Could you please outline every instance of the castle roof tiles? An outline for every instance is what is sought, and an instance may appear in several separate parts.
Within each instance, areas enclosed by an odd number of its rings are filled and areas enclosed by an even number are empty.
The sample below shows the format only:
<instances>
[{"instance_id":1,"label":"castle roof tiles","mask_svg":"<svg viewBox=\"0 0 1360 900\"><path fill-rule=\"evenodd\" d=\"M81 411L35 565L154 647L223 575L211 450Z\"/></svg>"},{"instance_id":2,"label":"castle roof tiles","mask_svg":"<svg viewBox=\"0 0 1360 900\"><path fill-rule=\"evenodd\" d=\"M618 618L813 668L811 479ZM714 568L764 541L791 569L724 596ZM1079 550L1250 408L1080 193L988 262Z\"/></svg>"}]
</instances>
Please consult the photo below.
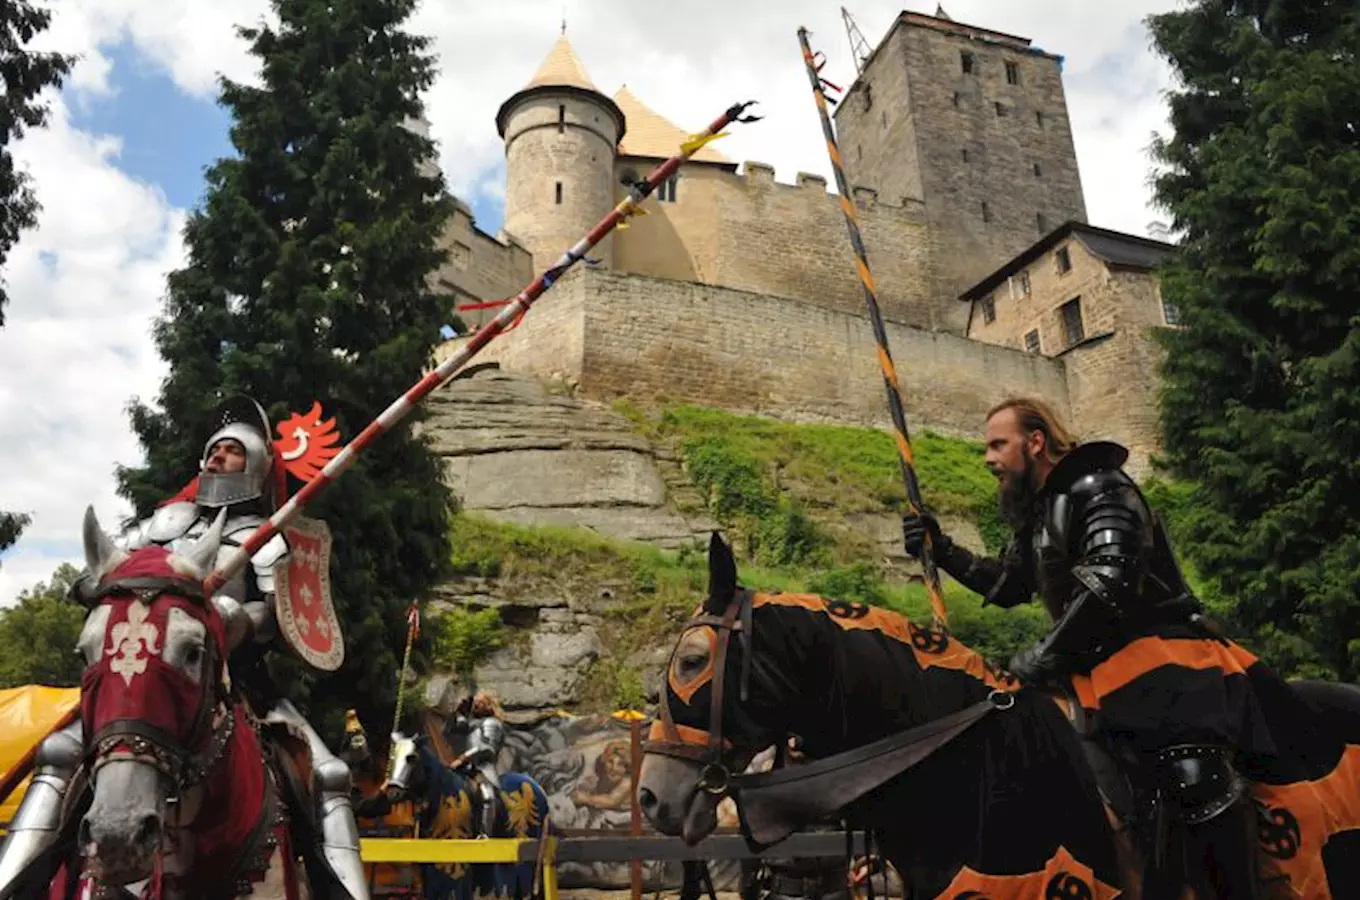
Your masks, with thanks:
<instances>
[{"instance_id":1,"label":"castle roof tiles","mask_svg":"<svg viewBox=\"0 0 1360 900\"><path fill-rule=\"evenodd\" d=\"M626 140L621 142L618 148L618 154L655 159L666 159L679 152L680 145L688 139L689 134L641 102L627 87L623 86L612 98L625 115L628 125ZM701 148L691 157L691 161L725 164L732 164L729 159L710 144Z\"/></svg>"},{"instance_id":2,"label":"castle roof tiles","mask_svg":"<svg viewBox=\"0 0 1360 900\"><path fill-rule=\"evenodd\" d=\"M525 85L525 89L542 86L568 86L599 93L597 89L586 72L582 63L564 33L557 40L530 81Z\"/></svg>"}]
</instances>

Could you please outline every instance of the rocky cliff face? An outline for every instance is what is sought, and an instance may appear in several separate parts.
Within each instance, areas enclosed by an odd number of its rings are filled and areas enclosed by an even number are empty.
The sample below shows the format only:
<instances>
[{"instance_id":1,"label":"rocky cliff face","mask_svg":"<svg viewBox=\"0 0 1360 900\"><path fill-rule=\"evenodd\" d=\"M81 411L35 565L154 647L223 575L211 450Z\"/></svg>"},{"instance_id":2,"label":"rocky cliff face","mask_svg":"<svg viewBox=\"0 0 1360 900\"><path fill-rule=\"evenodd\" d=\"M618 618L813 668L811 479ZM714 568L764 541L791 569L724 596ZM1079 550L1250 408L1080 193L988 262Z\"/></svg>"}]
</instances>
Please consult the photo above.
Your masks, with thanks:
<instances>
[{"instance_id":1,"label":"rocky cliff face","mask_svg":"<svg viewBox=\"0 0 1360 900\"><path fill-rule=\"evenodd\" d=\"M479 511L499 520L521 524L555 524L585 527L615 538L643 541L672 549L707 534L716 526L706 518L682 515L667 493L685 490L681 468L674 456L637 435L625 420L602 406L575 399L565 392L552 392L537 379L490 368L458 380L427 399L430 415L426 425L437 452L445 458L447 478L466 509Z\"/></svg>"},{"instance_id":2,"label":"rocky cliff face","mask_svg":"<svg viewBox=\"0 0 1360 900\"><path fill-rule=\"evenodd\" d=\"M705 502L688 480L674 451L638 435L627 420L603 405L574 398L567 388L553 389L531 376L506 373L493 366L475 371L428 398L429 417L424 426L445 463L447 477L464 508L501 521L524 525L560 525L586 528L613 539L646 542L666 549L704 545L717 524L700 512ZM582 699L585 674L602 658L638 673L649 700L655 700L670 644L633 649L617 646L618 618L607 621L625 590L619 584L540 580L528 586L496 579L460 577L440 586L431 605L436 610L457 606L497 609L514 638L475 669L476 684L495 690L514 719L531 722L548 710L573 707ZM895 516L863 514L844 524L871 539L883 562L900 572L920 568L902 552L900 525ZM431 681L427 700L448 712L464 688L443 677ZM947 519L942 523L956 540L980 550L981 540L972 524Z\"/></svg>"}]
</instances>

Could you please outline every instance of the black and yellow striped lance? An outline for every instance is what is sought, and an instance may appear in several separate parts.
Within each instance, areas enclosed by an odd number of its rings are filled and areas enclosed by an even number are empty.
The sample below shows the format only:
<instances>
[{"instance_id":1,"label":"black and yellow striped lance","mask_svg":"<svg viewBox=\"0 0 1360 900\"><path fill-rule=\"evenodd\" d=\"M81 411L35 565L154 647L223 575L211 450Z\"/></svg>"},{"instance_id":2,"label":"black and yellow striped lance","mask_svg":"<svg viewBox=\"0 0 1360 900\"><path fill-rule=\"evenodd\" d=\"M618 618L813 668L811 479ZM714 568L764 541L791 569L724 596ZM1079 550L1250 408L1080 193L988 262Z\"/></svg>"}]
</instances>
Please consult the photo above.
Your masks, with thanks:
<instances>
[{"instance_id":1,"label":"black and yellow striped lance","mask_svg":"<svg viewBox=\"0 0 1360 900\"><path fill-rule=\"evenodd\" d=\"M810 48L807 28L799 28L798 34L807 73L812 87L835 177L840 200L877 345L878 355L894 429L900 464L909 504L914 512L921 513L923 505L914 467L914 456L909 436L903 403L885 329L876 297L876 290L857 222L856 210L847 182L828 110L828 102L823 89L824 82L819 73L824 61L819 63ZM948 619L930 538L927 532L922 560L926 586L936 627L947 629Z\"/></svg>"}]
</instances>

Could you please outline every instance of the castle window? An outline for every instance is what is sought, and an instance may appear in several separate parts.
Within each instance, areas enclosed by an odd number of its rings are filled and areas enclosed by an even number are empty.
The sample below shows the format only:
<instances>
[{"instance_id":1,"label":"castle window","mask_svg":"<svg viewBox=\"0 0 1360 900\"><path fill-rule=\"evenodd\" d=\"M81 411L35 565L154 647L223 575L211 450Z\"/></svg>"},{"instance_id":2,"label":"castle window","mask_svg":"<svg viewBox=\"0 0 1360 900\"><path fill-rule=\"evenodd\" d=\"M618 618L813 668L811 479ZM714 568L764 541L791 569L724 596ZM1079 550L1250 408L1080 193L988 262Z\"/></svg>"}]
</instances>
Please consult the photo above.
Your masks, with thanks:
<instances>
[{"instance_id":1,"label":"castle window","mask_svg":"<svg viewBox=\"0 0 1360 900\"><path fill-rule=\"evenodd\" d=\"M865 111L869 110L872 106L872 90L871 85L867 84L866 83L864 91L864 107Z\"/></svg>"},{"instance_id":2,"label":"castle window","mask_svg":"<svg viewBox=\"0 0 1360 900\"><path fill-rule=\"evenodd\" d=\"M672 176L661 183L658 187L655 195L660 202L675 202L678 176Z\"/></svg>"},{"instance_id":3,"label":"castle window","mask_svg":"<svg viewBox=\"0 0 1360 900\"><path fill-rule=\"evenodd\" d=\"M1069 347L1081 342L1085 337L1080 304L1080 296L1064 303L1060 310L1066 342Z\"/></svg>"},{"instance_id":4,"label":"castle window","mask_svg":"<svg viewBox=\"0 0 1360 900\"><path fill-rule=\"evenodd\" d=\"M961 66L963 74L975 74L975 63L973 53L966 51L961 51L960 57L961 59Z\"/></svg>"},{"instance_id":5,"label":"castle window","mask_svg":"<svg viewBox=\"0 0 1360 900\"><path fill-rule=\"evenodd\" d=\"M958 107L960 104L960 96L959 92L954 92L952 100L955 107Z\"/></svg>"},{"instance_id":6,"label":"castle window","mask_svg":"<svg viewBox=\"0 0 1360 900\"><path fill-rule=\"evenodd\" d=\"M1042 129L1044 126L1044 117L1042 111L1035 111L1035 117L1038 127Z\"/></svg>"},{"instance_id":7,"label":"castle window","mask_svg":"<svg viewBox=\"0 0 1360 900\"><path fill-rule=\"evenodd\" d=\"M563 187L562 182L558 181L555 186L555 201L559 206L563 201Z\"/></svg>"},{"instance_id":8,"label":"castle window","mask_svg":"<svg viewBox=\"0 0 1360 900\"><path fill-rule=\"evenodd\" d=\"M984 222L991 222L992 219L989 205L986 201L982 201L981 206L982 218Z\"/></svg>"},{"instance_id":9,"label":"castle window","mask_svg":"<svg viewBox=\"0 0 1360 900\"><path fill-rule=\"evenodd\" d=\"M1006 80L1009 85L1019 85L1019 76L1018 65L1013 62L1006 62L1005 65Z\"/></svg>"},{"instance_id":10,"label":"castle window","mask_svg":"<svg viewBox=\"0 0 1360 900\"><path fill-rule=\"evenodd\" d=\"M1036 329L1026 333L1024 337L1024 347L1027 352L1037 354L1040 352L1040 339L1038 330Z\"/></svg>"},{"instance_id":11,"label":"castle window","mask_svg":"<svg viewBox=\"0 0 1360 900\"><path fill-rule=\"evenodd\" d=\"M1007 110L1004 104L999 101L994 104L997 117L1005 117L1007 114Z\"/></svg>"},{"instance_id":12,"label":"castle window","mask_svg":"<svg viewBox=\"0 0 1360 900\"><path fill-rule=\"evenodd\" d=\"M886 128L887 126L886 115L886 111L882 111L881 118L882 127Z\"/></svg>"},{"instance_id":13,"label":"castle window","mask_svg":"<svg viewBox=\"0 0 1360 900\"><path fill-rule=\"evenodd\" d=\"M994 322L996 318L995 301L993 295L988 295L982 299L981 304L984 322L984 324L989 324Z\"/></svg>"},{"instance_id":14,"label":"castle window","mask_svg":"<svg viewBox=\"0 0 1360 900\"><path fill-rule=\"evenodd\" d=\"M1040 163L1033 163L1033 169L1035 177L1042 177L1042 171Z\"/></svg>"},{"instance_id":15,"label":"castle window","mask_svg":"<svg viewBox=\"0 0 1360 900\"><path fill-rule=\"evenodd\" d=\"M1042 236L1046 234L1048 230L1048 225L1046 217L1041 213L1036 213L1036 225L1039 235Z\"/></svg>"},{"instance_id":16,"label":"castle window","mask_svg":"<svg viewBox=\"0 0 1360 900\"><path fill-rule=\"evenodd\" d=\"M1012 298L1028 296L1031 291L1030 277L1028 270L1023 270L1010 279L1011 296Z\"/></svg>"},{"instance_id":17,"label":"castle window","mask_svg":"<svg viewBox=\"0 0 1360 900\"><path fill-rule=\"evenodd\" d=\"M961 152L962 160L964 162L969 162L969 152L967 148L963 148Z\"/></svg>"},{"instance_id":18,"label":"castle window","mask_svg":"<svg viewBox=\"0 0 1360 900\"><path fill-rule=\"evenodd\" d=\"M559 133L563 133L565 129L565 111L566 113L565 105L559 105L558 114L558 127Z\"/></svg>"},{"instance_id":19,"label":"castle window","mask_svg":"<svg viewBox=\"0 0 1360 900\"><path fill-rule=\"evenodd\" d=\"M1065 246L1056 251L1056 255L1057 269L1059 274L1064 274L1070 271L1072 267L1070 256L1069 248Z\"/></svg>"}]
</instances>

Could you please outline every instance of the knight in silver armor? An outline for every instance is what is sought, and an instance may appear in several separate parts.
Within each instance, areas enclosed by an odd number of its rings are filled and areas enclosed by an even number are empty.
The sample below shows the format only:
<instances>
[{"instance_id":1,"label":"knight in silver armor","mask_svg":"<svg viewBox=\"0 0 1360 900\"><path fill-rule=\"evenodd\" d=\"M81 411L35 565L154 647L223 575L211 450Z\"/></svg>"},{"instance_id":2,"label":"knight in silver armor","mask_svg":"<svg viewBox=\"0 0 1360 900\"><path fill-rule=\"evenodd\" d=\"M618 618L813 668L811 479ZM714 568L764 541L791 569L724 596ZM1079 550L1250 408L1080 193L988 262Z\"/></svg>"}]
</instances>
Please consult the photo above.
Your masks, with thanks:
<instances>
[{"instance_id":1,"label":"knight in silver armor","mask_svg":"<svg viewBox=\"0 0 1360 900\"><path fill-rule=\"evenodd\" d=\"M283 535L275 535L212 598L225 620L232 676L264 723L278 725L304 741L310 750L323 856L336 877L354 900L369 900L359 848L359 834L351 803L351 772L329 748L292 703L277 694L264 667L263 652L277 646L274 571L288 556L289 548ZM255 400L239 396L222 405L218 426L204 444L192 499L184 492L114 538L117 546L130 551L153 543L176 551L207 533L222 509L227 511L216 563L220 565L275 511L280 481L268 418ZM11 830L0 848L0 894L55 838L66 790L80 760L81 728L80 722L45 739L38 752L40 771L22 801ZM87 570L71 587L72 596L89 605L95 586Z\"/></svg>"},{"instance_id":2,"label":"knight in silver armor","mask_svg":"<svg viewBox=\"0 0 1360 900\"><path fill-rule=\"evenodd\" d=\"M499 700L493 692L483 690L476 693L471 699L467 715L458 714L453 724L455 730L465 730L467 734L465 751L451 764L453 769L471 772L476 787L478 800L478 838L487 838L493 836L499 777L497 761L505 741L505 726Z\"/></svg>"}]
</instances>

